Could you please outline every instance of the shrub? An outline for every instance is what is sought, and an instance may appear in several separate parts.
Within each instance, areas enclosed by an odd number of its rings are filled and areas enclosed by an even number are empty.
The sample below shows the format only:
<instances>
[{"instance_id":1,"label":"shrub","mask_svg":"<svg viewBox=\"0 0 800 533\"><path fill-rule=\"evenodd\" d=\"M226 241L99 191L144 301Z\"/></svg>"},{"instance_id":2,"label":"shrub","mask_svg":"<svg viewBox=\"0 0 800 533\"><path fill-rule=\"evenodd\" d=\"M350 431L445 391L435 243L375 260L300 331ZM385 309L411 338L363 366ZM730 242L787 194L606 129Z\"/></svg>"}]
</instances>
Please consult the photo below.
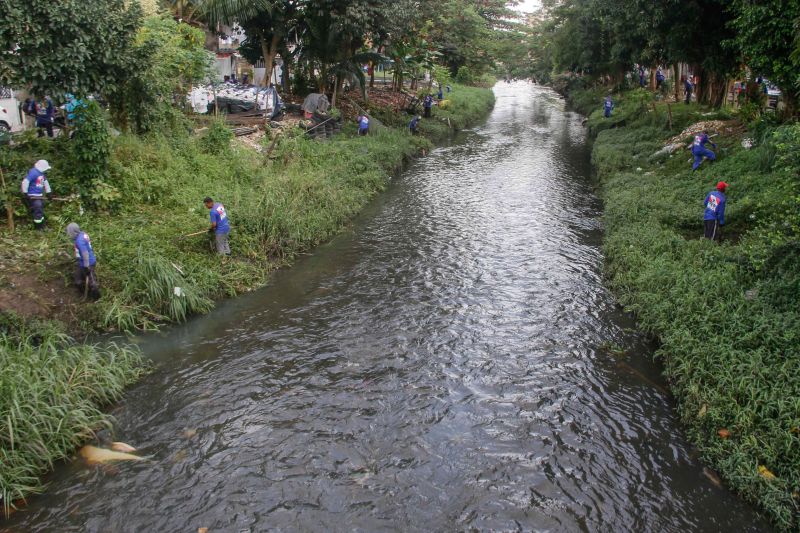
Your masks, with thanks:
<instances>
[{"instance_id":1,"label":"shrub","mask_svg":"<svg viewBox=\"0 0 800 533\"><path fill-rule=\"evenodd\" d=\"M108 122L105 115L96 102L91 101L85 106L79 106L75 111L75 130L72 140L72 152L75 163L71 171L75 175L80 193L86 197L90 203L96 204L99 199L94 193L98 187L98 183L102 184L106 182L108 178L107 172L111 150L111 140Z\"/></svg>"},{"instance_id":2,"label":"shrub","mask_svg":"<svg viewBox=\"0 0 800 533\"><path fill-rule=\"evenodd\" d=\"M220 155L230 152L230 144L234 136L231 130L225 125L223 120L219 119L212 122L208 129L204 132L199 141L200 146L204 152L213 155Z\"/></svg>"}]
</instances>

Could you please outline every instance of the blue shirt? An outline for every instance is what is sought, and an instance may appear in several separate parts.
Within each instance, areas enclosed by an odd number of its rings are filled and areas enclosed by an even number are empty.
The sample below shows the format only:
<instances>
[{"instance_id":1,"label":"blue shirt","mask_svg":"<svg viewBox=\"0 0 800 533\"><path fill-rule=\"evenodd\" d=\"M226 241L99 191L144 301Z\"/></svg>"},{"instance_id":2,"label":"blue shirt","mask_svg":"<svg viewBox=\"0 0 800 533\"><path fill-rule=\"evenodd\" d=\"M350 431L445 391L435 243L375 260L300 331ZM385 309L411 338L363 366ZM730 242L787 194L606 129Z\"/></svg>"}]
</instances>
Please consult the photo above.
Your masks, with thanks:
<instances>
[{"instance_id":1,"label":"blue shirt","mask_svg":"<svg viewBox=\"0 0 800 533\"><path fill-rule=\"evenodd\" d=\"M96 258L92 248L90 238L86 232L80 232L76 237L74 243L75 256L78 262L78 265L85 267L96 265ZM89 263L87 266L84 262L83 257L84 253L88 254Z\"/></svg>"},{"instance_id":2,"label":"blue shirt","mask_svg":"<svg viewBox=\"0 0 800 533\"><path fill-rule=\"evenodd\" d=\"M724 225L724 215L726 203L726 197L722 192L714 190L710 192L706 197L704 203L705 208L704 215L704 220L719 220L720 225Z\"/></svg>"},{"instance_id":3,"label":"blue shirt","mask_svg":"<svg viewBox=\"0 0 800 533\"><path fill-rule=\"evenodd\" d=\"M412 131L416 131L417 129L418 123L419 121L416 117L412 119L409 124L409 129Z\"/></svg>"},{"instance_id":4,"label":"blue shirt","mask_svg":"<svg viewBox=\"0 0 800 533\"><path fill-rule=\"evenodd\" d=\"M613 107L613 103L611 99L610 98L606 98L604 103L604 107L605 109L610 111Z\"/></svg>"},{"instance_id":5,"label":"blue shirt","mask_svg":"<svg viewBox=\"0 0 800 533\"><path fill-rule=\"evenodd\" d=\"M426 95L424 101L424 107L427 108L431 108L433 104L433 97L430 95Z\"/></svg>"},{"instance_id":6,"label":"blue shirt","mask_svg":"<svg viewBox=\"0 0 800 533\"><path fill-rule=\"evenodd\" d=\"M50 186L44 174L34 167L30 169L23 181L21 188L22 192L30 198L42 198L45 193L50 193L51 191ZM26 190L25 183L27 180L27 188Z\"/></svg>"},{"instance_id":7,"label":"blue shirt","mask_svg":"<svg viewBox=\"0 0 800 533\"><path fill-rule=\"evenodd\" d=\"M703 152L705 149L705 144L710 142L709 136L706 134L699 134L695 136L692 147L693 152L702 150ZM711 144L716 148L716 145L712 142Z\"/></svg>"},{"instance_id":8,"label":"blue shirt","mask_svg":"<svg viewBox=\"0 0 800 533\"><path fill-rule=\"evenodd\" d=\"M212 224L216 223L215 233L220 234L225 234L229 233L230 229L229 221L224 206L220 203L215 203L210 211L210 220Z\"/></svg>"},{"instance_id":9,"label":"blue shirt","mask_svg":"<svg viewBox=\"0 0 800 533\"><path fill-rule=\"evenodd\" d=\"M363 115L359 117L359 130L367 130L369 127L369 118L365 115Z\"/></svg>"}]
</instances>

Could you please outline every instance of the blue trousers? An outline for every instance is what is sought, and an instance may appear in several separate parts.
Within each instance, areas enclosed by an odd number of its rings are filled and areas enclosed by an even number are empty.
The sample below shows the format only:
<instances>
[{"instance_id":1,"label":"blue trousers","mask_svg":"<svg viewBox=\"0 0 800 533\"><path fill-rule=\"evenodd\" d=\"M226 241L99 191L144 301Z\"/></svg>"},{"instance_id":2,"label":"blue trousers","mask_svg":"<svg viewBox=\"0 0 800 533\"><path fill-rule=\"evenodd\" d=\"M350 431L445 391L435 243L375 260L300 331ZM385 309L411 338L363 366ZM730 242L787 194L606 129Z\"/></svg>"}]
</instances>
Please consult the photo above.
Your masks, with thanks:
<instances>
[{"instance_id":1,"label":"blue trousers","mask_svg":"<svg viewBox=\"0 0 800 533\"><path fill-rule=\"evenodd\" d=\"M604 113L605 118L607 118L611 117L611 109L609 108L605 108Z\"/></svg>"},{"instance_id":2,"label":"blue trousers","mask_svg":"<svg viewBox=\"0 0 800 533\"><path fill-rule=\"evenodd\" d=\"M694 161L692 169L695 170L699 167L702 162L704 157L711 161L715 161L716 157L714 152L706 148L697 146L692 149L692 153L694 157Z\"/></svg>"}]
</instances>

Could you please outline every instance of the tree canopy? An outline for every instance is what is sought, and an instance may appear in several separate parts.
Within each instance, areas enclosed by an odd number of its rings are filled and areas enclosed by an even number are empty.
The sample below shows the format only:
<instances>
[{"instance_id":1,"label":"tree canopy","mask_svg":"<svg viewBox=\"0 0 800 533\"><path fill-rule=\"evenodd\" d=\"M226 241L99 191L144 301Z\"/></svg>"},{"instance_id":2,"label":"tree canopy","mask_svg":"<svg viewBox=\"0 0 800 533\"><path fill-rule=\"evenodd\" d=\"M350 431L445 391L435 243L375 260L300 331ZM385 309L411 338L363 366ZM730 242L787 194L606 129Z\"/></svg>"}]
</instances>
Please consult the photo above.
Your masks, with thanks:
<instances>
[{"instance_id":1,"label":"tree canopy","mask_svg":"<svg viewBox=\"0 0 800 533\"><path fill-rule=\"evenodd\" d=\"M132 66L130 62L134 36L141 21L142 13L139 3L127 3L123 0L7 0L0 11L0 84L30 88L34 94L42 95L46 93L59 94L70 92L82 95L111 89L126 78Z\"/></svg>"}]
</instances>

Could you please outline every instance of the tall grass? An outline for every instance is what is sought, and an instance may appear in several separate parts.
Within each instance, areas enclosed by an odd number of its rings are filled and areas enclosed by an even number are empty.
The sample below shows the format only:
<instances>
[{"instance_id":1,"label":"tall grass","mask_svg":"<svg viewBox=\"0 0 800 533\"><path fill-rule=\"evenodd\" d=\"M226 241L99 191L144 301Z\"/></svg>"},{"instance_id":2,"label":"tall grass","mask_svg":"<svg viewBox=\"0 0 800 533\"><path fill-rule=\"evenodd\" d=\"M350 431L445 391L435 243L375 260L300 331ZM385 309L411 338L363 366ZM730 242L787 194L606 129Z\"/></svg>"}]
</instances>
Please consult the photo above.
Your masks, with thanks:
<instances>
[{"instance_id":1,"label":"tall grass","mask_svg":"<svg viewBox=\"0 0 800 533\"><path fill-rule=\"evenodd\" d=\"M65 458L81 443L91 438L97 430L110 425L110 417L98 409L117 400L126 386L137 379L144 370L142 360L135 350L113 344L105 347L75 344L66 336L50 332L43 334L23 331L18 335L0 334L0 452L0 499L7 514L16 501L43 489L40 477L58 461Z\"/></svg>"},{"instance_id":2,"label":"tall grass","mask_svg":"<svg viewBox=\"0 0 800 533\"><path fill-rule=\"evenodd\" d=\"M744 151L736 137L717 137L719 160L692 173L688 150L655 162L649 157L673 134L692 122L709 119L697 105L673 105L673 131L660 119L634 113L623 95L619 108L625 121L613 129L597 127L593 155L605 202L606 250L608 277L622 305L636 314L642 327L662 340L657 355L662 358L690 438L731 487L763 509L780 529L795 530L800 526L800 312L800 260L797 168L774 164L791 146L765 145L773 135L760 135L761 147ZM720 245L702 239L702 199L719 179L730 183L724 235L729 238ZM799 130L786 126L774 139L792 138ZM590 117L590 124L603 122L598 110ZM663 114L663 105L650 114Z\"/></svg>"}]
</instances>

